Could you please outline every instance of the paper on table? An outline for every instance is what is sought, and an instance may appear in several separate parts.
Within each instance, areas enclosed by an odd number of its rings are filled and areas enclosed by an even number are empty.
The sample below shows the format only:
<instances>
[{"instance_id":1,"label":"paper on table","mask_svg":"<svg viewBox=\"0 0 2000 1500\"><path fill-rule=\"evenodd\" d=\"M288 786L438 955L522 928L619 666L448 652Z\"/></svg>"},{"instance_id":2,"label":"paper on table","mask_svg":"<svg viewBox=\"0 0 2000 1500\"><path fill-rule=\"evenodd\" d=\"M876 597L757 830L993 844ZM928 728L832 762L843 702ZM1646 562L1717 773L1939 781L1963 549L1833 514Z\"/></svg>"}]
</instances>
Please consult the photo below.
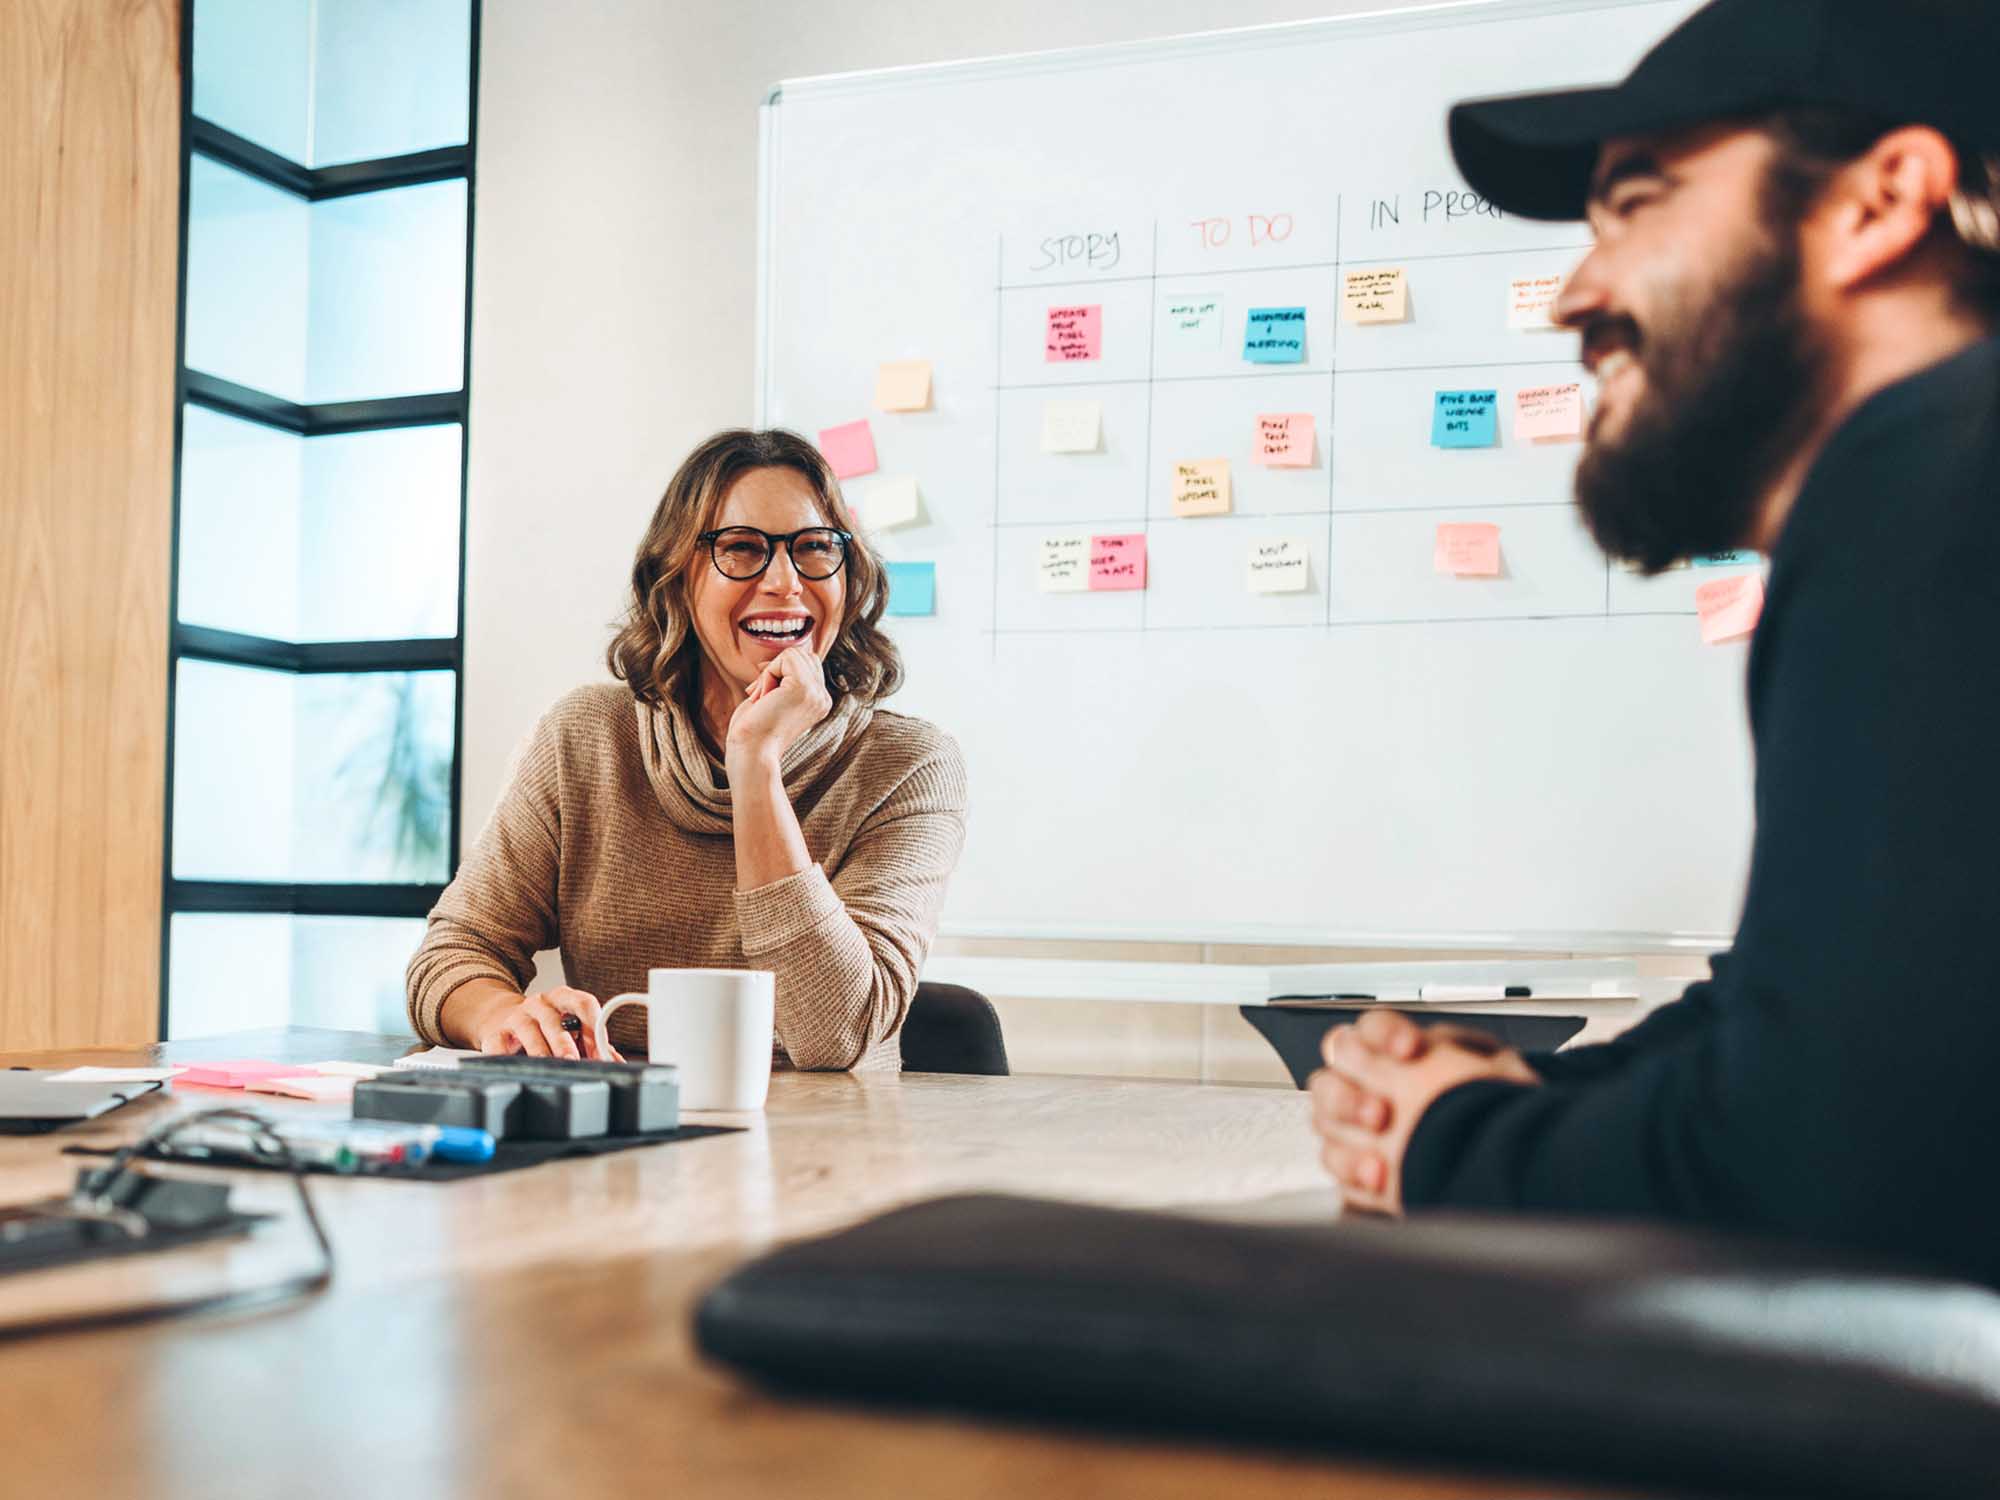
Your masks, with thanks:
<instances>
[{"instance_id":1,"label":"paper on table","mask_svg":"<svg viewBox=\"0 0 2000 1500\"><path fill-rule=\"evenodd\" d=\"M1343 311L1348 322L1360 325L1404 322L1408 315L1408 280L1404 268L1350 271L1345 275L1343 289Z\"/></svg>"},{"instance_id":2,"label":"paper on table","mask_svg":"<svg viewBox=\"0 0 2000 1500\"><path fill-rule=\"evenodd\" d=\"M387 1064L371 1064L339 1060L319 1062L306 1065L314 1074L332 1077L343 1077L359 1079L374 1077L389 1069Z\"/></svg>"},{"instance_id":3,"label":"paper on table","mask_svg":"<svg viewBox=\"0 0 2000 1500\"><path fill-rule=\"evenodd\" d=\"M1302 538L1286 538L1252 544L1247 558L1246 581L1248 591L1258 594L1304 593L1310 586L1309 566L1310 544Z\"/></svg>"},{"instance_id":4,"label":"paper on table","mask_svg":"<svg viewBox=\"0 0 2000 1500\"><path fill-rule=\"evenodd\" d=\"M305 1070L301 1065L250 1059L193 1063L183 1070L178 1081L185 1084L210 1087L241 1089L253 1082L281 1076L302 1074Z\"/></svg>"},{"instance_id":5,"label":"paper on table","mask_svg":"<svg viewBox=\"0 0 2000 1500\"><path fill-rule=\"evenodd\" d=\"M1497 391L1438 391L1435 396L1432 445L1446 449L1491 447L1497 442Z\"/></svg>"},{"instance_id":6,"label":"paper on table","mask_svg":"<svg viewBox=\"0 0 2000 1500\"><path fill-rule=\"evenodd\" d=\"M931 396L932 366L927 360L886 361L879 366L874 402L877 409L887 412L921 411L929 407Z\"/></svg>"},{"instance_id":7,"label":"paper on table","mask_svg":"<svg viewBox=\"0 0 2000 1500\"><path fill-rule=\"evenodd\" d=\"M1265 414L1258 417L1252 459L1257 464L1274 467L1312 467L1315 446L1315 418L1309 413Z\"/></svg>"},{"instance_id":8,"label":"paper on table","mask_svg":"<svg viewBox=\"0 0 2000 1500\"><path fill-rule=\"evenodd\" d=\"M1170 351L1189 352L1216 350L1221 347L1222 323L1222 299L1218 293L1170 297L1162 306L1162 345Z\"/></svg>"},{"instance_id":9,"label":"paper on table","mask_svg":"<svg viewBox=\"0 0 2000 1500\"><path fill-rule=\"evenodd\" d=\"M1568 278L1562 274L1518 278L1511 282L1509 297L1509 328L1520 330L1554 330L1558 327L1553 318L1553 309L1559 295Z\"/></svg>"},{"instance_id":10,"label":"paper on table","mask_svg":"<svg viewBox=\"0 0 2000 1500\"><path fill-rule=\"evenodd\" d=\"M1705 644L1718 645L1740 640L1753 634L1759 622L1765 599L1764 578L1759 572L1715 580L1701 585L1695 591L1697 611L1700 618L1702 639Z\"/></svg>"},{"instance_id":11,"label":"paper on table","mask_svg":"<svg viewBox=\"0 0 2000 1500\"><path fill-rule=\"evenodd\" d=\"M1584 414L1581 384L1573 384L1523 389L1516 394L1515 437L1520 442L1551 442L1577 440L1583 436Z\"/></svg>"},{"instance_id":12,"label":"paper on table","mask_svg":"<svg viewBox=\"0 0 2000 1500\"><path fill-rule=\"evenodd\" d=\"M1262 364L1293 364L1305 361L1306 311L1304 307L1254 308L1248 312L1243 357L1248 362Z\"/></svg>"},{"instance_id":13,"label":"paper on table","mask_svg":"<svg viewBox=\"0 0 2000 1500\"><path fill-rule=\"evenodd\" d=\"M1195 517L1227 514L1231 509L1231 484L1229 463L1225 458L1176 463L1172 504L1176 517Z\"/></svg>"},{"instance_id":14,"label":"paper on table","mask_svg":"<svg viewBox=\"0 0 2000 1500\"><path fill-rule=\"evenodd\" d=\"M819 431L819 446L838 479L846 479L873 472L877 466L877 457L870 427L866 418Z\"/></svg>"},{"instance_id":15,"label":"paper on table","mask_svg":"<svg viewBox=\"0 0 2000 1500\"><path fill-rule=\"evenodd\" d=\"M1101 436L1101 402L1094 400L1050 401L1044 404L1041 448L1047 453L1090 453L1099 449Z\"/></svg>"},{"instance_id":16,"label":"paper on table","mask_svg":"<svg viewBox=\"0 0 2000 1500\"><path fill-rule=\"evenodd\" d=\"M1146 586L1146 537L1142 534L1111 535L1091 538L1090 589L1097 591L1118 591L1143 590Z\"/></svg>"},{"instance_id":17,"label":"paper on table","mask_svg":"<svg viewBox=\"0 0 2000 1500\"><path fill-rule=\"evenodd\" d=\"M1442 523L1437 526L1434 556L1434 571L1459 577L1498 577L1501 571L1500 526L1489 523Z\"/></svg>"},{"instance_id":18,"label":"paper on table","mask_svg":"<svg viewBox=\"0 0 2000 1500\"><path fill-rule=\"evenodd\" d=\"M883 531L917 523L921 517L921 499L916 478L912 477L880 479L870 486L862 499L864 522L871 531Z\"/></svg>"},{"instance_id":19,"label":"paper on table","mask_svg":"<svg viewBox=\"0 0 2000 1500\"><path fill-rule=\"evenodd\" d=\"M1061 363L1098 360L1102 352L1102 305L1053 306L1048 309L1045 342L1045 361Z\"/></svg>"},{"instance_id":20,"label":"paper on table","mask_svg":"<svg viewBox=\"0 0 2000 1500\"><path fill-rule=\"evenodd\" d=\"M322 1102L340 1102L352 1099L358 1078L345 1076L322 1076L316 1075L292 1075L254 1080L245 1085L248 1091Z\"/></svg>"},{"instance_id":21,"label":"paper on table","mask_svg":"<svg viewBox=\"0 0 2000 1500\"><path fill-rule=\"evenodd\" d=\"M889 593L886 613L891 616L928 617L935 613L935 562L890 561L885 563Z\"/></svg>"},{"instance_id":22,"label":"paper on table","mask_svg":"<svg viewBox=\"0 0 2000 1500\"><path fill-rule=\"evenodd\" d=\"M59 1073L49 1075L48 1081L67 1082L168 1082L186 1069L180 1067L151 1068L137 1067L128 1068L113 1067L81 1066Z\"/></svg>"},{"instance_id":23,"label":"paper on table","mask_svg":"<svg viewBox=\"0 0 2000 1500\"><path fill-rule=\"evenodd\" d=\"M1042 538L1038 563L1038 587L1041 592L1052 593L1084 592L1090 589L1091 542L1089 538L1081 536L1051 536Z\"/></svg>"},{"instance_id":24,"label":"paper on table","mask_svg":"<svg viewBox=\"0 0 2000 1500\"><path fill-rule=\"evenodd\" d=\"M400 1069L455 1068L461 1059L481 1055L476 1049L464 1049L436 1046L396 1059L392 1066Z\"/></svg>"}]
</instances>

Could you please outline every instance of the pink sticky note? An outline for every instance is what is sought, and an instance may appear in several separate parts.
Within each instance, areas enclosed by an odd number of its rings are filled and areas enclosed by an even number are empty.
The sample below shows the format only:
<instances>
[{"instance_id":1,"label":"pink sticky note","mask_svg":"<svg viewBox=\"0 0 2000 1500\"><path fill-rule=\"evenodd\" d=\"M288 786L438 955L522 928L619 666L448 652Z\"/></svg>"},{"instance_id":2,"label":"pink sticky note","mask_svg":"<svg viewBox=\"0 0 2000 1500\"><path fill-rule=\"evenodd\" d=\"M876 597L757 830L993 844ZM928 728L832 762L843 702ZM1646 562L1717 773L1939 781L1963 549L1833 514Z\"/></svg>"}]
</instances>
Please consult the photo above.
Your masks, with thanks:
<instances>
[{"instance_id":1,"label":"pink sticky note","mask_svg":"<svg viewBox=\"0 0 2000 1500\"><path fill-rule=\"evenodd\" d=\"M1310 413L1266 414L1258 417L1253 449L1253 461L1260 465L1279 467L1311 467L1315 446L1315 419Z\"/></svg>"},{"instance_id":2,"label":"pink sticky note","mask_svg":"<svg viewBox=\"0 0 2000 1500\"><path fill-rule=\"evenodd\" d=\"M1517 394L1515 433L1517 442L1537 442L1574 440L1582 438L1584 421L1582 389L1579 383L1559 386L1524 389Z\"/></svg>"},{"instance_id":3,"label":"pink sticky note","mask_svg":"<svg viewBox=\"0 0 2000 1500\"><path fill-rule=\"evenodd\" d=\"M237 1089L245 1088L251 1083L277 1078L310 1074L310 1069L291 1064L254 1060L230 1060L198 1063L188 1066L176 1081L181 1084Z\"/></svg>"},{"instance_id":4,"label":"pink sticky note","mask_svg":"<svg viewBox=\"0 0 2000 1500\"><path fill-rule=\"evenodd\" d=\"M1146 586L1147 554L1144 534L1109 536L1096 536L1091 539L1091 562L1089 588L1093 591L1143 590Z\"/></svg>"},{"instance_id":5,"label":"pink sticky note","mask_svg":"<svg viewBox=\"0 0 2000 1500\"><path fill-rule=\"evenodd\" d=\"M874 472L877 467L877 457L870 427L866 418L819 431L819 447L831 466L837 478L846 479Z\"/></svg>"},{"instance_id":6,"label":"pink sticky note","mask_svg":"<svg viewBox=\"0 0 2000 1500\"><path fill-rule=\"evenodd\" d=\"M1459 577L1499 577L1501 570L1500 526L1488 523L1444 523L1437 526L1434 556L1434 571Z\"/></svg>"},{"instance_id":7,"label":"pink sticky note","mask_svg":"<svg viewBox=\"0 0 2000 1500\"><path fill-rule=\"evenodd\" d=\"M1761 574L1753 573L1711 581L1697 588L1695 594L1703 643L1717 645L1745 638L1754 632L1759 622L1765 599L1764 581Z\"/></svg>"},{"instance_id":8,"label":"pink sticky note","mask_svg":"<svg viewBox=\"0 0 2000 1500\"><path fill-rule=\"evenodd\" d=\"M1053 306L1048 309L1045 348L1046 362L1068 362L1100 359L1102 351L1102 305Z\"/></svg>"}]
</instances>

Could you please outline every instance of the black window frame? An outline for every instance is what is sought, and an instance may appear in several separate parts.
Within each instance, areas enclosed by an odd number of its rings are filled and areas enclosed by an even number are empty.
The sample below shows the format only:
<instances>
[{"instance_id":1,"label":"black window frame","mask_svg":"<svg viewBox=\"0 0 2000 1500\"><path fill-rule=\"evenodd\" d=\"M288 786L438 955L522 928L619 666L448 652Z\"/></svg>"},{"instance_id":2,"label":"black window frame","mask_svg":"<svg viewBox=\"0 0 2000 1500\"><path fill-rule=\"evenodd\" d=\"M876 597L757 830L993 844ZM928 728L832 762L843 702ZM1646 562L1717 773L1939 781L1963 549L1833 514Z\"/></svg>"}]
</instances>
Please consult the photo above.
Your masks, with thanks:
<instances>
[{"instance_id":1,"label":"black window frame","mask_svg":"<svg viewBox=\"0 0 2000 1500\"><path fill-rule=\"evenodd\" d=\"M173 866L177 676L181 661L192 659L300 674L327 673L380 674L450 669L454 685L447 880L459 870L462 840L465 621L474 239L482 0L469 0L467 136L465 144L317 168L306 167L194 114L194 16L199 0L183 0L180 17L181 123L168 654L158 1021L160 1038L169 1036L172 919L180 913L403 918L426 916L444 889L443 883L342 883L179 880ZM306 438L457 422L461 435L456 630L450 638L296 643L181 623L179 614L181 503L184 415L190 404ZM466 183L464 318L460 387L454 391L322 404L299 404L187 367L186 358L187 288L192 160L198 154L308 202L461 179Z\"/></svg>"}]
</instances>

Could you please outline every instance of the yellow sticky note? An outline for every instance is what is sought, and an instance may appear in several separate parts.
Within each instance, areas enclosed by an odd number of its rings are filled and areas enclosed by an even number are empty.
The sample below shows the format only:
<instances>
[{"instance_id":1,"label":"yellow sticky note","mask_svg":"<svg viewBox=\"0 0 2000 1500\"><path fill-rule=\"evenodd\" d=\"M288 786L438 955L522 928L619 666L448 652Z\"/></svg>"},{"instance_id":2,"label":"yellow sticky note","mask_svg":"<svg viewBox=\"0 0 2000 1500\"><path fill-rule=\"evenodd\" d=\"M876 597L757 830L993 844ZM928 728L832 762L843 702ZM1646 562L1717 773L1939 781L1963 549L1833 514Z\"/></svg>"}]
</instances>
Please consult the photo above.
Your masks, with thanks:
<instances>
[{"instance_id":1,"label":"yellow sticky note","mask_svg":"<svg viewBox=\"0 0 2000 1500\"><path fill-rule=\"evenodd\" d=\"M1406 271L1401 268L1346 272L1343 290L1343 310L1346 321L1356 324L1402 323L1408 317L1408 284Z\"/></svg>"},{"instance_id":2,"label":"yellow sticky note","mask_svg":"<svg viewBox=\"0 0 2000 1500\"><path fill-rule=\"evenodd\" d=\"M1557 327L1553 317L1554 306L1567 278L1563 274L1517 278L1510 284L1509 325L1511 329L1534 331L1553 330Z\"/></svg>"},{"instance_id":3,"label":"yellow sticky note","mask_svg":"<svg viewBox=\"0 0 2000 1500\"><path fill-rule=\"evenodd\" d=\"M1434 556L1434 571L1459 577L1498 577L1501 572L1500 526L1488 523L1444 523L1437 526Z\"/></svg>"},{"instance_id":4,"label":"yellow sticky note","mask_svg":"<svg viewBox=\"0 0 2000 1500\"><path fill-rule=\"evenodd\" d=\"M879 366L874 402L878 410L889 412L926 410L931 403L932 363L923 360L888 361Z\"/></svg>"},{"instance_id":5,"label":"yellow sticky note","mask_svg":"<svg viewBox=\"0 0 2000 1500\"><path fill-rule=\"evenodd\" d=\"M1301 538L1287 538L1253 543L1247 556L1246 583L1248 591L1255 594L1281 594L1305 592L1310 586L1310 544Z\"/></svg>"},{"instance_id":6,"label":"yellow sticky note","mask_svg":"<svg viewBox=\"0 0 2000 1500\"><path fill-rule=\"evenodd\" d=\"M909 477L879 479L869 486L862 499L864 523L870 531L883 531L917 523L921 516L921 498L916 478Z\"/></svg>"},{"instance_id":7,"label":"yellow sticky note","mask_svg":"<svg viewBox=\"0 0 2000 1500\"><path fill-rule=\"evenodd\" d=\"M1086 536L1047 536L1042 539L1038 559L1038 587L1042 593L1089 592L1092 554L1091 539Z\"/></svg>"},{"instance_id":8,"label":"yellow sticky note","mask_svg":"<svg viewBox=\"0 0 2000 1500\"><path fill-rule=\"evenodd\" d=\"M1228 514L1231 509L1231 486L1229 461L1222 459L1176 463L1174 477L1173 510L1176 517L1193 517Z\"/></svg>"},{"instance_id":9,"label":"yellow sticky note","mask_svg":"<svg viewBox=\"0 0 2000 1500\"><path fill-rule=\"evenodd\" d=\"M1517 393L1514 431L1517 442L1557 442L1579 440L1583 436L1584 412L1581 384L1571 384L1523 389Z\"/></svg>"},{"instance_id":10,"label":"yellow sticky note","mask_svg":"<svg viewBox=\"0 0 2000 1500\"><path fill-rule=\"evenodd\" d=\"M1046 453L1093 453L1099 448L1101 439L1101 403L1093 400L1051 401L1044 404L1041 448Z\"/></svg>"}]
</instances>

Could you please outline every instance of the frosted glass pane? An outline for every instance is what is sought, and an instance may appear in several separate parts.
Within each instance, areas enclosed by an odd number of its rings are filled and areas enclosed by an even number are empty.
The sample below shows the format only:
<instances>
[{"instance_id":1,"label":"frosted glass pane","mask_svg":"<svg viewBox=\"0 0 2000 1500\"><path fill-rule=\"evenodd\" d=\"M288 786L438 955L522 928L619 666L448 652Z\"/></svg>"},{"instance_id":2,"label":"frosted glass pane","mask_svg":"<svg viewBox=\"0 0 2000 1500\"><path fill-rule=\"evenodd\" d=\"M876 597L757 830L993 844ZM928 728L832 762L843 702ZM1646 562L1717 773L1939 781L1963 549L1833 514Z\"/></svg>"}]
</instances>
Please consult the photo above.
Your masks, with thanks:
<instances>
[{"instance_id":1,"label":"frosted glass pane","mask_svg":"<svg viewBox=\"0 0 2000 1500\"><path fill-rule=\"evenodd\" d=\"M466 0L320 0L317 13L315 104L311 165L318 166L397 155L467 143L470 64L470 8Z\"/></svg>"},{"instance_id":2,"label":"frosted glass pane","mask_svg":"<svg viewBox=\"0 0 2000 1500\"><path fill-rule=\"evenodd\" d=\"M325 200L313 205L309 287L307 401L322 402L459 390L463 385L466 248L466 185L463 179L406 189Z\"/></svg>"},{"instance_id":3,"label":"frosted glass pane","mask_svg":"<svg viewBox=\"0 0 2000 1500\"><path fill-rule=\"evenodd\" d=\"M167 1037L177 1039L284 1024L376 1032L407 1033L402 972L424 933L422 919L313 917L180 913L171 918Z\"/></svg>"},{"instance_id":4,"label":"frosted glass pane","mask_svg":"<svg viewBox=\"0 0 2000 1500\"><path fill-rule=\"evenodd\" d=\"M179 664L175 713L174 874L179 879L301 882L442 883L448 876L450 777L454 740L454 679L450 672L295 675L186 659Z\"/></svg>"},{"instance_id":5,"label":"frosted glass pane","mask_svg":"<svg viewBox=\"0 0 2000 1500\"><path fill-rule=\"evenodd\" d=\"M196 115L300 164L309 162L313 15L313 0L190 0L194 5L193 70L193 110Z\"/></svg>"},{"instance_id":6,"label":"frosted glass pane","mask_svg":"<svg viewBox=\"0 0 2000 1500\"><path fill-rule=\"evenodd\" d=\"M196 154L190 164L185 358L188 366L292 401L307 401L308 337L307 277L311 262L312 216L307 202Z\"/></svg>"},{"instance_id":7,"label":"frosted glass pane","mask_svg":"<svg viewBox=\"0 0 2000 1500\"><path fill-rule=\"evenodd\" d=\"M461 429L453 424L306 439L189 404L183 422L179 618L187 623L289 641L449 638L456 633Z\"/></svg>"}]
</instances>

